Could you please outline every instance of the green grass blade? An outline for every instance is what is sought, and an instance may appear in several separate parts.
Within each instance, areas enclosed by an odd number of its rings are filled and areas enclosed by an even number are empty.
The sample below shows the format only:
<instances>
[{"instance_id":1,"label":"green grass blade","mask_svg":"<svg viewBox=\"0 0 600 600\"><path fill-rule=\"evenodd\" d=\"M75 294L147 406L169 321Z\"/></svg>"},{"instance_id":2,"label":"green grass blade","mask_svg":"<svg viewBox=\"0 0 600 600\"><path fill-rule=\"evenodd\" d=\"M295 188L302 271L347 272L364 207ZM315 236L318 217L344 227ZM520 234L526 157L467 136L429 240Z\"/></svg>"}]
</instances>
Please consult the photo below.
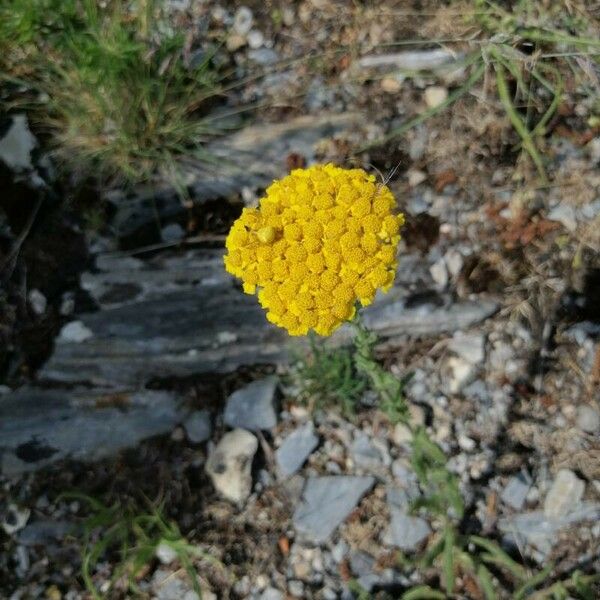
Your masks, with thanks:
<instances>
[{"instance_id":1,"label":"green grass blade","mask_svg":"<svg viewBox=\"0 0 600 600\"><path fill-rule=\"evenodd\" d=\"M455 575L454 555L455 535L454 530L451 525L447 525L445 530L444 539L443 564L444 586L448 595L452 594L454 589Z\"/></svg>"},{"instance_id":2,"label":"green grass blade","mask_svg":"<svg viewBox=\"0 0 600 600\"><path fill-rule=\"evenodd\" d=\"M445 600L447 596L443 592L436 590L427 585L422 585L414 588L406 592L401 596L401 600Z\"/></svg>"},{"instance_id":3,"label":"green grass blade","mask_svg":"<svg viewBox=\"0 0 600 600\"><path fill-rule=\"evenodd\" d=\"M486 600L496 600L497 597L495 591L490 571L482 564L480 564L477 570L477 580Z\"/></svg>"},{"instance_id":4,"label":"green grass blade","mask_svg":"<svg viewBox=\"0 0 600 600\"><path fill-rule=\"evenodd\" d=\"M529 592L545 581L552 570L554 565L547 565L543 570L536 574L527 581L519 588L515 592L514 596L514 600L522 600L528 596Z\"/></svg>"},{"instance_id":5,"label":"green grass blade","mask_svg":"<svg viewBox=\"0 0 600 600\"><path fill-rule=\"evenodd\" d=\"M547 177L542 159L533 140L530 132L519 114L515 108L511 100L504 68L501 61L495 62L496 78L499 98L514 128L521 138L524 149L528 152L536 167L539 175L543 182L547 183Z\"/></svg>"},{"instance_id":6,"label":"green grass blade","mask_svg":"<svg viewBox=\"0 0 600 600\"><path fill-rule=\"evenodd\" d=\"M527 580L529 575L525 568L512 559L496 542L477 536L470 536L469 541L488 553L481 556L484 561L504 568L508 571L519 581L523 582Z\"/></svg>"}]
</instances>

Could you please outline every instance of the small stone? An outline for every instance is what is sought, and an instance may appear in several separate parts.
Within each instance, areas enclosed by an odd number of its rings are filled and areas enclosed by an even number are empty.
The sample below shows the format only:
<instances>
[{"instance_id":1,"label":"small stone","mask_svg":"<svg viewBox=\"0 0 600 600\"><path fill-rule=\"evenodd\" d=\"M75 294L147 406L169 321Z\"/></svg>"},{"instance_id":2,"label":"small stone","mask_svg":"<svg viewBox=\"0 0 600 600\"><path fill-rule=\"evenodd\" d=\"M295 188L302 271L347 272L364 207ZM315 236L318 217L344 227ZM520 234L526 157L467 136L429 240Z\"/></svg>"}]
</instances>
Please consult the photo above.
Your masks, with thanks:
<instances>
[{"instance_id":1,"label":"small stone","mask_svg":"<svg viewBox=\"0 0 600 600\"><path fill-rule=\"evenodd\" d=\"M451 247L444 256L447 268L450 275L455 278L459 275L463 267L464 261L462 254L457 250Z\"/></svg>"},{"instance_id":2,"label":"small stone","mask_svg":"<svg viewBox=\"0 0 600 600\"><path fill-rule=\"evenodd\" d=\"M278 589L271 587L267 587L269 588L264 589L260 597L261 600L284 600L284 596L282 592Z\"/></svg>"},{"instance_id":3,"label":"small stone","mask_svg":"<svg viewBox=\"0 0 600 600\"><path fill-rule=\"evenodd\" d=\"M408 407L409 414L410 420L411 425L416 426L421 426L425 425L426 420L426 416L424 408L418 404L410 403Z\"/></svg>"},{"instance_id":4,"label":"small stone","mask_svg":"<svg viewBox=\"0 0 600 600\"><path fill-rule=\"evenodd\" d=\"M73 523L63 520L41 520L32 522L26 526L19 532L18 539L19 543L25 546L39 546L52 544L58 542L62 542L66 536L76 534L76 528Z\"/></svg>"},{"instance_id":5,"label":"small stone","mask_svg":"<svg viewBox=\"0 0 600 600\"><path fill-rule=\"evenodd\" d=\"M32 169L31 154L37 145L37 141L29 129L27 118L24 114L13 115L11 125L0 139L0 161L4 162L9 168L16 172L26 171Z\"/></svg>"},{"instance_id":6,"label":"small stone","mask_svg":"<svg viewBox=\"0 0 600 600\"><path fill-rule=\"evenodd\" d=\"M235 13L233 23L233 29L235 33L242 36L246 36L250 31L252 27L253 23L253 13L249 8L245 6L240 6Z\"/></svg>"},{"instance_id":7,"label":"small stone","mask_svg":"<svg viewBox=\"0 0 600 600\"><path fill-rule=\"evenodd\" d=\"M235 342L238 340L238 336L236 333L228 331L222 331L217 333L217 341L219 345L230 344Z\"/></svg>"},{"instance_id":8,"label":"small stone","mask_svg":"<svg viewBox=\"0 0 600 600\"><path fill-rule=\"evenodd\" d=\"M531 479L527 473L523 471L517 475L510 478L507 484L503 490L500 497L503 503L518 511L522 510L522 509L525 504L532 483Z\"/></svg>"},{"instance_id":9,"label":"small stone","mask_svg":"<svg viewBox=\"0 0 600 600\"><path fill-rule=\"evenodd\" d=\"M252 483L251 472L252 460L258 448L258 441L254 435L244 429L237 429L224 435L210 456L206 464L206 470L218 492L227 499L238 504L243 503L248 497L251 491Z\"/></svg>"},{"instance_id":10,"label":"small stone","mask_svg":"<svg viewBox=\"0 0 600 600\"><path fill-rule=\"evenodd\" d=\"M460 357L450 357L447 362L447 367L449 376L447 384L449 392L453 394L459 393L461 390L474 380L476 373L476 369L473 364Z\"/></svg>"},{"instance_id":11,"label":"small stone","mask_svg":"<svg viewBox=\"0 0 600 600\"><path fill-rule=\"evenodd\" d=\"M212 423L211 416L208 410L200 410L192 413L183 424L187 436L190 441L195 444L200 444L210 439L212 432Z\"/></svg>"},{"instance_id":12,"label":"small stone","mask_svg":"<svg viewBox=\"0 0 600 600\"><path fill-rule=\"evenodd\" d=\"M432 86L425 89L424 96L425 102L429 108L434 108L440 106L444 102L445 102L448 96L448 91L446 88L439 86Z\"/></svg>"},{"instance_id":13,"label":"small stone","mask_svg":"<svg viewBox=\"0 0 600 600\"><path fill-rule=\"evenodd\" d=\"M277 417L274 404L278 380L274 375L260 380L255 381L231 394L227 400L224 416L224 420L227 425L233 428L237 427L254 431L273 429L277 423Z\"/></svg>"},{"instance_id":14,"label":"small stone","mask_svg":"<svg viewBox=\"0 0 600 600\"><path fill-rule=\"evenodd\" d=\"M548 220L560 222L568 231L575 231L577 228L577 221L575 208L569 205L561 203L552 209L547 216Z\"/></svg>"},{"instance_id":15,"label":"small stone","mask_svg":"<svg viewBox=\"0 0 600 600\"><path fill-rule=\"evenodd\" d=\"M412 439L412 433L409 427L405 424L400 422L395 425L392 437L393 440L396 445L401 446L407 445L411 443Z\"/></svg>"},{"instance_id":16,"label":"small stone","mask_svg":"<svg viewBox=\"0 0 600 600\"><path fill-rule=\"evenodd\" d=\"M31 512L29 508L20 509L16 504L9 504L1 524L3 529L7 535L11 535L23 529L26 525L30 516Z\"/></svg>"},{"instance_id":17,"label":"small stone","mask_svg":"<svg viewBox=\"0 0 600 600\"><path fill-rule=\"evenodd\" d=\"M173 562L177 559L178 555L176 551L168 544L162 541L157 547L155 551L156 558L163 564L167 565Z\"/></svg>"},{"instance_id":18,"label":"small stone","mask_svg":"<svg viewBox=\"0 0 600 600\"><path fill-rule=\"evenodd\" d=\"M427 521L419 517L414 517L407 514L405 510L392 506L390 510L391 516L391 524L384 541L389 545L396 546L402 550L408 552L415 551L427 538L431 534L431 529Z\"/></svg>"},{"instance_id":19,"label":"small stone","mask_svg":"<svg viewBox=\"0 0 600 600\"><path fill-rule=\"evenodd\" d=\"M279 473L284 477L291 476L298 472L308 457L318 445L319 439L314 430L313 422L309 422L299 428L286 437L275 453Z\"/></svg>"},{"instance_id":20,"label":"small stone","mask_svg":"<svg viewBox=\"0 0 600 600\"><path fill-rule=\"evenodd\" d=\"M66 292L63 296L61 301L61 305L59 311L62 316L69 316L74 313L75 307L75 300L74 295L70 292Z\"/></svg>"},{"instance_id":21,"label":"small stone","mask_svg":"<svg viewBox=\"0 0 600 600\"><path fill-rule=\"evenodd\" d=\"M577 426L584 432L592 434L597 433L600 429L600 411L589 405L582 405L577 408Z\"/></svg>"},{"instance_id":22,"label":"small stone","mask_svg":"<svg viewBox=\"0 0 600 600\"><path fill-rule=\"evenodd\" d=\"M422 171L414 169L409 169L407 172L408 182L410 187L415 187L427 180L427 174Z\"/></svg>"},{"instance_id":23,"label":"small stone","mask_svg":"<svg viewBox=\"0 0 600 600\"><path fill-rule=\"evenodd\" d=\"M386 77L381 80L381 88L384 92L389 93L395 93L399 92L402 86L401 82L398 78L394 77Z\"/></svg>"},{"instance_id":24,"label":"small stone","mask_svg":"<svg viewBox=\"0 0 600 600\"><path fill-rule=\"evenodd\" d=\"M429 270L432 278L435 283L439 289L443 289L447 286L449 279L447 268L443 257L431 266Z\"/></svg>"},{"instance_id":25,"label":"small stone","mask_svg":"<svg viewBox=\"0 0 600 600\"><path fill-rule=\"evenodd\" d=\"M566 515L577 507L581 501L583 497L585 489L585 483L574 474L571 470L561 468L558 472L550 489L547 494L544 504L544 515L547 517L561 517Z\"/></svg>"},{"instance_id":26,"label":"small stone","mask_svg":"<svg viewBox=\"0 0 600 600\"><path fill-rule=\"evenodd\" d=\"M476 447L476 442L465 434L461 433L458 437L458 444L460 448L464 451L468 452L472 452Z\"/></svg>"},{"instance_id":27,"label":"small stone","mask_svg":"<svg viewBox=\"0 0 600 600\"><path fill-rule=\"evenodd\" d=\"M252 61L260 65L270 65L276 63L279 59L278 54L273 50L269 48L260 48L256 49L252 49L248 51L248 58Z\"/></svg>"},{"instance_id":28,"label":"small stone","mask_svg":"<svg viewBox=\"0 0 600 600\"><path fill-rule=\"evenodd\" d=\"M485 337L481 334L466 334L460 331L455 333L448 345L449 349L468 362L474 365L482 363L485 357Z\"/></svg>"},{"instance_id":29,"label":"small stone","mask_svg":"<svg viewBox=\"0 0 600 600\"><path fill-rule=\"evenodd\" d=\"M366 469L372 468L376 468L382 465L382 455L380 451L372 442L367 435L363 433L359 433L352 443L350 449L350 451L354 464L358 467Z\"/></svg>"},{"instance_id":30,"label":"small stone","mask_svg":"<svg viewBox=\"0 0 600 600\"><path fill-rule=\"evenodd\" d=\"M302 500L293 515L293 523L298 533L317 544L327 541L335 530L346 518L358 503L363 496L373 486L375 481L373 477L340 476L309 477L303 491Z\"/></svg>"},{"instance_id":31,"label":"small stone","mask_svg":"<svg viewBox=\"0 0 600 600\"><path fill-rule=\"evenodd\" d=\"M81 343L93 337L93 332L84 325L82 321L72 321L63 326L60 332L59 337L66 342Z\"/></svg>"},{"instance_id":32,"label":"small stone","mask_svg":"<svg viewBox=\"0 0 600 600\"><path fill-rule=\"evenodd\" d=\"M288 590L289 594L293 597L300 598L304 595L304 584L300 581L294 580L290 580L292 581L288 581Z\"/></svg>"},{"instance_id":33,"label":"small stone","mask_svg":"<svg viewBox=\"0 0 600 600\"><path fill-rule=\"evenodd\" d=\"M244 36L236 34L230 34L226 40L226 47L229 52L234 52L246 45L246 39Z\"/></svg>"},{"instance_id":34,"label":"small stone","mask_svg":"<svg viewBox=\"0 0 600 600\"><path fill-rule=\"evenodd\" d=\"M170 223L161 229L161 237L163 241L169 243L181 241L185 236L185 232L183 228L177 223Z\"/></svg>"},{"instance_id":35,"label":"small stone","mask_svg":"<svg viewBox=\"0 0 600 600\"><path fill-rule=\"evenodd\" d=\"M331 551L333 560L338 564L342 562L346 557L349 551L349 547L345 540L341 539L338 543L334 545Z\"/></svg>"},{"instance_id":36,"label":"small stone","mask_svg":"<svg viewBox=\"0 0 600 600\"><path fill-rule=\"evenodd\" d=\"M283 24L290 28L294 24L295 20L295 13L293 8L289 6L285 6L282 10L281 15Z\"/></svg>"},{"instance_id":37,"label":"small stone","mask_svg":"<svg viewBox=\"0 0 600 600\"><path fill-rule=\"evenodd\" d=\"M35 314L40 316L44 314L46 310L47 306L47 299L40 291L36 289L32 289L28 295L28 300L30 305L32 309Z\"/></svg>"},{"instance_id":38,"label":"small stone","mask_svg":"<svg viewBox=\"0 0 600 600\"><path fill-rule=\"evenodd\" d=\"M252 30L248 33L247 38L248 46L253 49L257 49L263 47L265 40L264 36L261 31L256 30Z\"/></svg>"}]
</instances>

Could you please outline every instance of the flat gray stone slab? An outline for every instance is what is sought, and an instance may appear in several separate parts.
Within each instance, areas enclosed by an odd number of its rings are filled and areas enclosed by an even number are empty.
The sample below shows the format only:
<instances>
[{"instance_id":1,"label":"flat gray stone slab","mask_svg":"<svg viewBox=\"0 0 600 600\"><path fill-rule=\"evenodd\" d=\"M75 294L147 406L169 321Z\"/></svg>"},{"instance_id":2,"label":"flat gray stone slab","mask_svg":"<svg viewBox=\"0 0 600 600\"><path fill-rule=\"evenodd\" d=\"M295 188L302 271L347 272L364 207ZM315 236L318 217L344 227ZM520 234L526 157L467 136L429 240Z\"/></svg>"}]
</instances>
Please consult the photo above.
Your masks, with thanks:
<instances>
[{"instance_id":1,"label":"flat gray stone slab","mask_svg":"<svg viewBox=\"0 0 600 600\"><path fill-rule=\"evenodd\" d=\"M56 340L54 352L39 374L40 379L118 389L136 389L155 379L192 376L197 374L230 372L242 365L284 363L289 359L290 338L285 331L269 323L255 297L243 294L232 277L224 271L222 250L200 248L182 252L163 252L143 260L127 254L103 254L96 256L95 271L82 274L81 284L102 310L77 316L62 331L76 330L77 336L60 335ZM407 259L399 265L397 286L364 311L366 323L383 338L433 335L467 328L492 315L497 309L497 304L486 300L453 303L449 297L439 297L441 305L413 306L406 296L407 285L419 271L421 262ZM343 327L330 339L333 344L348 344L352 336L351 328ZM294 344L306 343L305 339L297 339Z\"/></svg>"},{"instance_id":2,"label":"flat gray stone slab","mask_svg":"<svg viewBox=\"0 0 600 600\"><path fill-rule=\"evenodd\" d=\"M558 540L557 534L562 529L579 522L588 521L595 524L600 518L600 503L585 502L580 504L569 514L559 517L547 517L542 510L523 513L499 519L498 528L505 536L507 540L513 543L518 547L533 550L532 555L540 563L545 561L553 546Z\"/></svg>"},{"instance_id":3,"label":"flat gray stone slab","mask_svg":"<svg viewBox=\"0 0 600 600\"><path fill-rule=\"evenodd\" d=\"M24 388L0 397L0 472L11 475L34 470L56 461L67 458L85 461L97 460L112 455L125 448L134 446L143 439L169 432L183 417L185 413L177 397L172 392L143 390L129 393L79 389L71 390Z\"/></svg>"},{"instance_id":4,"label":"flat gray stone slab","mask_svg":"<svg viewBox=\"0 0 600 600\"><path fill-rule=\"evenodd\" d=\"M298 428L286 437L275 453L278 471L281 476L286 477L290 476L298 472L304 463L319 443L319 439L315 432L313 423L311 421Z\"/></svg>"},{"instance_id":5,"label":"flat gray stone slab","mask_svg":"<svg viewBox=\"0 0 600 600\"><path fill-rule=\"evenodd\" d=\"M386 542L399 548L405 551L414 551L420 546L431 533L431 529L427 521L422 518L408 515L404 510L393 505L390 506L391 520L390 527L386 538Z\"/></svg>"},{"instance_id":6,"label":"flat gray stone slab","mask_svg":"<svg viewBox=\"0 0 600 600\"><path fill-rule=\"evenodd\" d=\"M361 499L371 488L376 480L372 477L334 476L309 478L306 482L301 501L293 516L293 523L297 532L309 541L319 544L327 541L338 526L345 520Z\"/></svg>"},{"instance_id":7,"label":"flat gray stone slab","mask_svg":"<svg viewBox=\"0 0 600 600\"><path fill-rule=\"evenodd\" d=\"M277 377L271 376L251 383L244 387L237 390L228 397L226 404L224 418L225 423L232 428L240 428L253 431L273 429L277 423L277 415L275 409L275 399L278 382Z\"/></svg>"},{"instance_id":8,"label":"flat gray stone slab","mask_svg":"<svg viewBox=\"0 0 600 600\"><path fill-rule=\"evenodd\" d=\"M507 505L516 510L521 510L525 504L526 498L532 484L531 478L526 472L522 472L517 475L511 477L501 494L501 500Z\"/></svg>"}]
</instances>

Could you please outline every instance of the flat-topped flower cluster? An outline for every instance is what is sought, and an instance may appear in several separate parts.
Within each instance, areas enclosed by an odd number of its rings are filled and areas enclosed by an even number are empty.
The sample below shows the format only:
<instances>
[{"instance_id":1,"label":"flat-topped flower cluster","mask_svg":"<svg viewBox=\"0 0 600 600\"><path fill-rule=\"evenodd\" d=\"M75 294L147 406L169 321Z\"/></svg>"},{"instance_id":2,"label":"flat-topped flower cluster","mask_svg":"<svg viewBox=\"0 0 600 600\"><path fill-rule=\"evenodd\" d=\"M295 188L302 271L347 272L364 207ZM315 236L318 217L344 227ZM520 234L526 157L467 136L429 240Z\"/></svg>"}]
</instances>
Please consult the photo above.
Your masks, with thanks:
<instances>
[{"instance_id":1,"label":"flat-topped flower cluster","mask_svg":"<svg viewBox=\"0 0 600 600\"><path fill-rule=\"evenodd\" d=\"M258 293L259 302L266 311L268 320L285 329L292 335L306 335L311 329L323 336L329 335L345 321L354 318L357 300L365 307L372 302L377 289L388 291L393 282L396 268L396 249L400 238L399 231L404 222L404 215L394 213L395 201L390 190L361 169L344 169L328 164L298 169L270 186L256 208L245 208L231 229L226 241L225 265L228 272L240 278L245 292L251 294Z\"/></svg>"}]
</instances>

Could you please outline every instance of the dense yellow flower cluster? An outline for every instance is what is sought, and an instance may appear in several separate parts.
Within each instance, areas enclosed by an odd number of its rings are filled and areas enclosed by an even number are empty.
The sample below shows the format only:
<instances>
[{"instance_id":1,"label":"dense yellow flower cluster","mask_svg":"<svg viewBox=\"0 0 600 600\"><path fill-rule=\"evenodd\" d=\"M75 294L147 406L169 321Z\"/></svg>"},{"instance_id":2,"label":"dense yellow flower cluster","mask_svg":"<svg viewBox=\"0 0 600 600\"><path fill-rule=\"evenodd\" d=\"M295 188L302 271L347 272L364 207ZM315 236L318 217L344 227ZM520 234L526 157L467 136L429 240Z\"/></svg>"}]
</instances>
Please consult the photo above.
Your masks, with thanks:
<instances>
[{"instance_id":1,"label":"dense yellow flower cluster","mask_svg":"<svg viewBox=\"0 0 600 600\"><path fill-rule=\"evenodd\" d=\"M233 225L227 238L225 264L227 271L241 279L245 293L258 293L259 303L266 309L268 321L288 330L291 335L306 335L310 329L321 335L329 335L345 321L353 318L357 299L364 307L372 302L377 289L388 290L394 281L396 265L396 249L400 238L399 231L404 222L403 215L394 213L395 201L390 190L361 169L344 169L328 164L299 169L268 187L257 208L244 208L240 217Z\"/></svg>"}]
</instances>

